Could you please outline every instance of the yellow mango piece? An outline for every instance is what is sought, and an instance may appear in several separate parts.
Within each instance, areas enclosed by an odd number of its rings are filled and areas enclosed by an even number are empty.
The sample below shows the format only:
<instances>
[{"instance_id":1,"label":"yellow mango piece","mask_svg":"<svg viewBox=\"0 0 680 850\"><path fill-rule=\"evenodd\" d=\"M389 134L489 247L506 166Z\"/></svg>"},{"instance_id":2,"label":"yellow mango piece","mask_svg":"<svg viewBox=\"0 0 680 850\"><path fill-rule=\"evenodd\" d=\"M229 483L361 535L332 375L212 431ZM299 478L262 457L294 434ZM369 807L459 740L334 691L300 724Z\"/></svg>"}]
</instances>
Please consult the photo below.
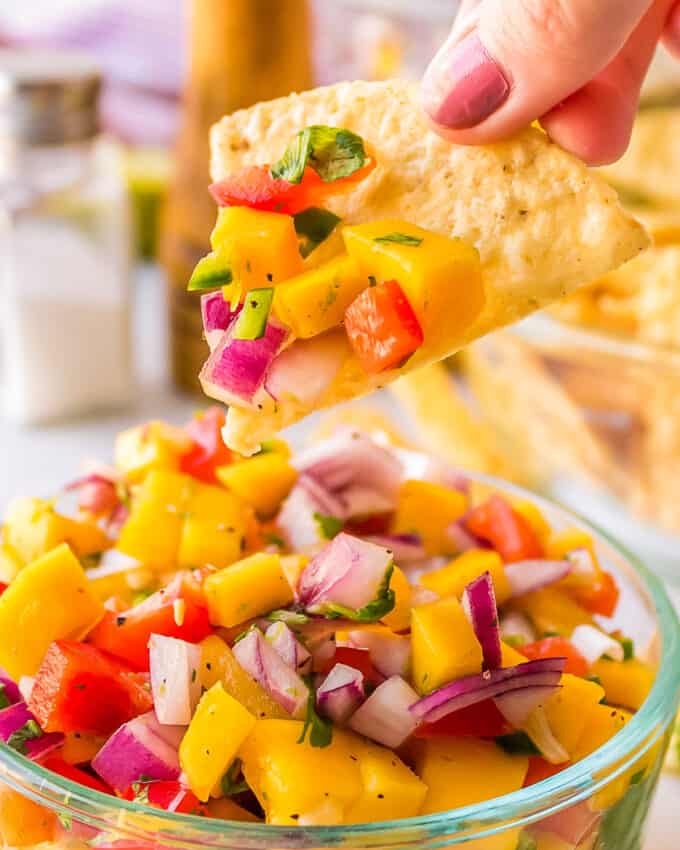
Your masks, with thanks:
<instances>
[{"instance_id":1,"label":"yellow mango piece","mask_svg":"<svg viewBox=\"0 0 680 850\"><path fill-rule=\"evenodd\" d=\"M296 554L292 555L281 555L281 565L291 587L296 588L302 573L311 559L307 556Z\"/></svg>"},{"instance_id":2,"label":"yellow mango piece","mask_svg":"<svg viewBox=\"0 0 680 850\"><path fill-rule=\"evenodd\" d=\"M13 501L9 507L3 533L3 538L10 554L24 564L29 563L47 553L61 543L67 543L78 557L84 557L110 548L112 542L98 526L89 520L68 518L56 513L50 501L34 498L21 498Z\"/></svg>"},{"instance_id":3,"label":"yellow mango piece","mask_svg":"<svg viewBox=\"0 0 680 850\"><path fill-rule=\"evenodd\" d=\"M289 493L297 478L298 473L285 456L275 452L267 452L246 460L218 468L216 474L220 482L231 491L245 504L251 507L262 517L267 518L276 513L280 505Z\"/></svg>"},{"instance_id":4,"label":"yellow mango piece","mask_svg":"<svg viewBox=\"0 0 680 850\"><path fill-rule=\"evenodd\" d=\"M364 276L374 276L379 282L396 279L418 318L424 337L429 357L449 352L464 335L483 307L485 299L479 256L475 248L466 242L436 234L401 220L383 220L343 228L342 232L349 255L357 261ZM406 244L403 239L383 239L393 234L409 237L418 244Z\"/></svg>"},{"instance_id":5,"label":"yellow mango piece","mask_svg":"<svg viewBox=\"0 0 680 850\"><path fill-rule=\"evenodd\" d=\"M233 761L239 749L256 724L256 718L224 689L219 681L202 696L179 748L180 763L193 793L202 801L208 800L211 790L221 779Z\"/></svg>"},{"instance_id":6,"label":"yellow mango piece","mask_svg":"<svg viewBox=\"0 0 680 850\"><path fill-rule=\"evenodd\" d=\"M597 559L595 549L594 541L591 535L581 528L574 527L561 530L554 530L546 538L545 542L546 558L559 560L565 558L570 552L580 549L585 549L590 552L597 565Z\"/></svg>"},{"instance_id":7,"label":"yellow mango piece","mask_svg":"<svg viewBox=\"0 0 680 850\"><path fill-rule=\"evenodd\" d=\"M573 850L573 844L562 839L552 833L536 831L532 834L535 842L536 850Z\"/></svg>"},{"instance_id":8,"label":"yellow mango piece","mask_svg":"<svg viewBox=\"0 0 680 850\"><path fill-rule=\"evenodd\" d=\"M528 659L513 647L501 640L501 666L505 668L518 665L518 664L526 662Z\"/></svg>"},{"instance_id":9,"label":"yellow mango piece","mask_svg":"<svg viewBox=\"0 0 680 850\"><path fill-rule=\"evenodd\" d=\"M284 214L255 210L245 207L220 207L216 224L211 235L211 244L214 250L227 249L230 258L234 283L224 289L239 286L244 293L253 288L275 286L302 272L302 258L299 251L299 242L292 217Z\"/></svg>"},{"instance_id":10,"label":"yellow mango piece","mask_svg":"<svg viewBox=\"0 0 680 850\"><path fill-rule=\"evenodd\" d=\"M467 500L464 494L435 483L412 479L404 482L399 489L397 506L392 529L394 533L416 533L420 535L428 555L454 554L456 548L449 539L447 533L448 526L462 516L467 511Z\"/></svg>"},{"instance_id":11,"label":"yellow mango piece","mask_svg":"<svg viewBox=\"0 0 680 850\"><path fill-rule=\"evenodd\" d=\"M554 587L547 587L514 599L514 605L530 618L540 635L556 634L569 638L577 626L583 624L594 625L591 614L565 593Z\"/></svg>"},{"instance_id":12,"label":"yellow mango piece","mask_svg":"<svg viewBox=\"0 0 680 850\"><path fill-rule=\"evenodd\" d=\"M284 720L260 720L239 751L245 778L265 811L267 823L282 825L343 824L346 813L362 794L362 785L359 761L365 746L362 739L352 733L335 728L330 745L323 748L312 747L307 736L303 743L298 743L303 729L302 721Z\"/></svg>"},{"instance_id":13,"label":"yellow mango piece","mask_svg":"<svg viewBox=\"0 0 680 850\"><path fill-rule=\"evenodd\" d=\"M482 669L482 650L460 602L453 596L429 604L413 607L412 612L411 637L412 641L412 659L414 687L422 694L429 693L444 684L466 675L480 673Z\"/></svg>"},{"instance_id":14,"label":"yellow mango piece","mask_svg":"<svg viewBox=\"0 0 680 850\"><path fill-rule=\"evenodd\" d=\"M388 749L371 743L366 743L359 757L359 765L362 789L361 795L345 815L344 823L363 823L413 817L419 814L428 790L424 782L407 767L395 753Z\"/></svg>"},{"instance_id":15,"label":"yellow mango piece","mask_svg":"<svg viewBox=\"0 0 680 850\"><path fill-rule=\"evenodd\" d=\"M207 690L220 682L228 693L259 719L286 719L290 716L240 665L227 643L215 634L206 638L200 643L201 651L201 664L199 676L202 687Z\"/></svg>"},{"instance_id":16,"label":"yellow mango piece","mask_svg":"<svg viewBox=\"0 0 680 850\"><path fill-rule=\"evenodd\" d=\"M461 597L466 586L485 572L489 572L493 581L496 598L498 605L504 604L511 596L510 584L505 573L501 557L498 553L492 550L478 549L472 549L460 555L444 567L421 576L420 583L424 586L442 596L452 596Z\"/></svg>"},{"instance_id":17,"label":"yellow mango piece","mask_svg":"<svg viewBox=\"0 0 680 850\"><path fill-rule=\"evenodd\" d=\"M140 483L152 469L178 470L180 456L191 449L193 442L184 430L169 425L160 421L154 421L126 430L118 434L115 445L115 462L118 469L123 472L130 483Z\"/></svg>"},{"instance_id":18,"label":"yellow mango piece","mask_svg":"<svg viewBox=\"0 0 680 850\"><path fill-rule=\"evenodd\" d=\"M544 708L551 731L562 746L571 756L574 751L593 710L605 696L604 689L596 683L570 674L563 674L560 681L561 688L552 695L545 704Z\"/></svg>"},{"instance_id":19,"label":"yellow mango piece","mask_svg":"<svg viewBox=\"0 0 680 850\"><path fill-rule=\"evenodd\" d=\"M223 820L231 820L254 823L260 822L260 818L251 812L235 803L231 798L223 797L218 799L212 798L208 801L207 805L208 811L211 817Z\"/></svg>"},{"instance_id":20,"label":"yellow mango piece","mask_svg":"<svg viewBox=\"0 0 680 850\"><path fill-rule=\"evenodd\" d=\"M281 557L277 554L257 553L207 577L204 586L205 593L208 603L210 619L213 624L229 628L244 622L249 619L266 614L273 610L284 607L292 602L295 596L281 565Z\"/></svg>"},{"instance_id":21,"label":"yellow mango piece","mask_svg":"<svg viewBox=\"0 0 680 850\"><path fill-rule=\"evenodd\" d=\"M633 710L639 709L647 697L655 681L656 673L653 667L635 658L621 662L611 661L603 658L597 661L592 667L591 672L599 678L605 691L607 702Z\"/></svg>"},{"instance_id":22,"label":"yellow mango piece","mask_svg":"<svg viewBox=\"0 0 680 850\"><path fill-rule=\"evenodd\" d=\"M70 764L77 765L88 763L92 760L107 741L107 737L102 737L79 732L65 734L64 742L59 753L62 758Z\"/></svg>"},{"instance_id":23,"label":"yellow mango piece","mask_svg":"<svg viewBox=\"0 0 680 850\"><path fill-rule=\"evenodd\" d=\"M44 842L52 842L55 836L57 821L54 813L3 784L0 787L0 838L4 847L9 848L25 847L38 845Z\"/></svg>"},{"instance_id":24,"label":"yellow mango piece","mask_svg":"<svg viewBox=\"0 0 680 850\"><path fill-rule=\"evenodd\" d=\"M49 646L54 640L63 639L80 640L95 626L104 613L103 606L93 593L83 568L66 544L61 544L50 552L25 567L0 598L0 664L16 682L23 676L33 676L37 671Z\"/></svg>"},{"instance_id":25,"label":"yellow mango piece","mask_svg":"<svg viewBox=\"0 0 680 850\"><path fill-rule=\"evenodd\" d=\"M411 585L403 571L395 565L390 582L390 589L394 591L395 595L395 605L391 612L382 618L382 622L394 631L403 631L409 628L411 620L411 604L412 590Z\"/></svg>"},{"instance_id":26,"label":"yellow mango piece","mask_svg":"<svg viewBox=\"0 0 680 850\"><path fill-rule=\"evenodd\" d=\"M224 568L238 560L244 550L247 519L247 515L242 501L236 496L220 487L199 483L195 488L187 506L177 554L177 566L197 567L206 564L219 568Z\"/></svg>"},{"instance_id":27,"label":"yellow mango piece","mask_svg":"<svg viewBox=\"0 0 680 850\"><path fill-rule=\"evenodd\" d=\"M14 548L7 543L2 543L0 546L0 582L7 584L11 583L24 565L24 563Z\"/></svg>"},{"instance_id":28,"label":"yellow mango piece","mask_svg":"<svg viewBox=\"0 0 680 850\"><path fill-rule=\"evenodd\" d=\"M309 254L303 261L303 271L307 271L315 269L342 254L346 254L345 244L342 235L342 226L339 224L328 237Z\"/></svg>"},{"instance_id":29,"label":"yellow mango piece","mask_svg":"<svg viewBox=\"0 0 680 850\"><path fill-rule=\"evenodd\" d=\"M295 336L301 338L310 338L342 324L346 310L359 294L370 285L368 277L361 274L358 264L348 255L337 257L318 267L288 280L276 288L273 308L275 313L292 331Z\"/></svg>"},{"instance_id":30,"label":"yellow mango piece","mask_svg":"<svg viewBox=\"0 0 680 850\"><path fill-rule=\"evenodd\" d=\"M528 499L516 498L510 499L513 509L523 516L532 528L540 542L545 545L552 532L551 527L543 515L539 507L532 501Z\"/></svg>"}]
</instances>

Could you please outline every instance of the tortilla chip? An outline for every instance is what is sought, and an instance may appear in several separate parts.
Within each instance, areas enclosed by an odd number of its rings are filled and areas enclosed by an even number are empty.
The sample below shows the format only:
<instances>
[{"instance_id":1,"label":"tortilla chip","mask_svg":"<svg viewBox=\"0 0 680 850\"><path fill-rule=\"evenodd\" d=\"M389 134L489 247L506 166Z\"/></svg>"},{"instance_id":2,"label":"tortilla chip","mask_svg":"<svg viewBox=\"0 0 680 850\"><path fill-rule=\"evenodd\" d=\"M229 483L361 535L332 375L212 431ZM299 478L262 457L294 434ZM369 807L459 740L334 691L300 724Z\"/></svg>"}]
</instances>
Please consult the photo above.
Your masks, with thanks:
<instances>
[{"instance_id":1,"label":"tortilla chip","mask_svg":"<svg viewBox=\"0 0 680 850\"><path fill-rule=\"evenodd\" d=\"M604 181L551 142L542 131L530 128L511 141L483 147L455 147L431 131L418 103L418 88L409 82L393 81L384 83L343 83L264 103L223 118L212 130L212 176L217 181L249 165L276 162L293 136L307 125L320 123L348 128L362 136L379 165L353 192L333 198L327 205L346 222L355 223L384 218L401 218L443 235L460 237L474 244L481 255L487 304L465 338L465 343L561 298L578 286L614 269L646 247L648 239L643 227L621 208L616 193ZM260 441L311 412L304 405L286 402L256 411L231 407L225 437L238 451L255 451ZM368 377L353 357L315 407L324 407L365 394L403 375L404 368Z\"/></svg>"}]
</instances>

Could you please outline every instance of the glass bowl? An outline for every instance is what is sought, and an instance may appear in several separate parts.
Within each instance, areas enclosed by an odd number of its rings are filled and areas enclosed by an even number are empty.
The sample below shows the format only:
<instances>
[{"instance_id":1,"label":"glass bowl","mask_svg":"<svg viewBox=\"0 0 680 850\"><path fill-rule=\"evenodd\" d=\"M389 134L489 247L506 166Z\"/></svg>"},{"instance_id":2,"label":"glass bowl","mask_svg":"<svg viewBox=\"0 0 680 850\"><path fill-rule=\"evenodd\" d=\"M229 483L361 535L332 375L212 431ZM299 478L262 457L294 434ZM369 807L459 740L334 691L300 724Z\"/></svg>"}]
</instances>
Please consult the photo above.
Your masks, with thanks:
<instances>
[{"instance_id":1,"label":"glass bowl","mask_svg":"<svg viewBox=\"0 0 680 850\"><path fill-rule=\"evenodd\" d=\"M633 341L602 332L574 327L549 316L538 316L508 331L487 337L471 347L464 360L465 382L483 419L491 425L502 453L523 461L523 482L587 514L645 557L651 567L673 582L680 583L680 351Z\"/></svg>"},{"instance_id":2,"label":"glass bowl","mask_svg":"<svg viewBox=\"0 0 680 850\"><path fill-rule=\"evenodd\" d=\"M264 850L268 848L428 848L457 847L473 850L640 850L641 835L680 698L680 624L660 582L637 560L607 536L568 511L513 486L485 476L471 475L473 486L533 499L555 529L577 525L592 533L602 565L615 574L621 588L621 604L611 627L622 626L635 641L639 654L660 666L656 682L644 705L623 730L599 750L554 777L504 797L452 811L398 821L338 827L278 827L247 823L209 820L189 815L171 814L111 798L68 781L31 762L13 750L0 744L0 833L6 847L26 846L47 842L55 846L108 848L112 850L197 850L208 847L230 850Z\"/></svg>"}]
</instances>

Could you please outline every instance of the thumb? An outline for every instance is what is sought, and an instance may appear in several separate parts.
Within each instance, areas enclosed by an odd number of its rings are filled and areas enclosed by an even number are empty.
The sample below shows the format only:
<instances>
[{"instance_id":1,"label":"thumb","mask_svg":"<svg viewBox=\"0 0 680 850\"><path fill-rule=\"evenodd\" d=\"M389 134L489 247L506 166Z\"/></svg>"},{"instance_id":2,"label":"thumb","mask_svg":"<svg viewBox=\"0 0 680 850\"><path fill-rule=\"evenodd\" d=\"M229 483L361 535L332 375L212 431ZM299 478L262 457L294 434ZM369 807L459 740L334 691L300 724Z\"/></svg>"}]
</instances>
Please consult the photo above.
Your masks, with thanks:
<instances>
[{"instance_id":1,"label":"thumb","mask_svg":"<svg viewBox=\"0 0 680 850\"><path fill-rule=\"evenodd\" d=\"M422 87L424 108L453 142L480 143L505 138L547 112L594 77L614 58L650 5L652 0L552 0L483 0L475 8L467 4L465 18L458 20L449 38L436 55L425 74Z\"/></svg>"}]
</instances>

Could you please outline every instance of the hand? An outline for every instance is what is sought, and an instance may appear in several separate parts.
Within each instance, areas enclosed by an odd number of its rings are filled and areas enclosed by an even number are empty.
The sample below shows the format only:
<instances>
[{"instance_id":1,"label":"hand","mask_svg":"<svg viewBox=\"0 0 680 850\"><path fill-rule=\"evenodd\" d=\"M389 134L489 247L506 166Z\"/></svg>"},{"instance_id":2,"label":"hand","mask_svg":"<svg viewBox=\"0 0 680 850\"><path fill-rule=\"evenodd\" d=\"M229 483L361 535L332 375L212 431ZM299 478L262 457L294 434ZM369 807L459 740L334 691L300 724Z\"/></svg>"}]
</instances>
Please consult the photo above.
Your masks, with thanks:
<instances>
[{"instance_id":1,"label":"hand","mask_svg":"<svg viewBox=\"0 0 680 850\"><path fill-rule=\"evenodd\" d=\"M541 125L555 141L592 165L612 162L623 154L628 144L642 83L659 40L680 56L680 0L464 0L449 37L430 64L422 84L424 106L439 133L459 144L477 144L502 140L540 117Z\"/></svg>"}]
</instances>

